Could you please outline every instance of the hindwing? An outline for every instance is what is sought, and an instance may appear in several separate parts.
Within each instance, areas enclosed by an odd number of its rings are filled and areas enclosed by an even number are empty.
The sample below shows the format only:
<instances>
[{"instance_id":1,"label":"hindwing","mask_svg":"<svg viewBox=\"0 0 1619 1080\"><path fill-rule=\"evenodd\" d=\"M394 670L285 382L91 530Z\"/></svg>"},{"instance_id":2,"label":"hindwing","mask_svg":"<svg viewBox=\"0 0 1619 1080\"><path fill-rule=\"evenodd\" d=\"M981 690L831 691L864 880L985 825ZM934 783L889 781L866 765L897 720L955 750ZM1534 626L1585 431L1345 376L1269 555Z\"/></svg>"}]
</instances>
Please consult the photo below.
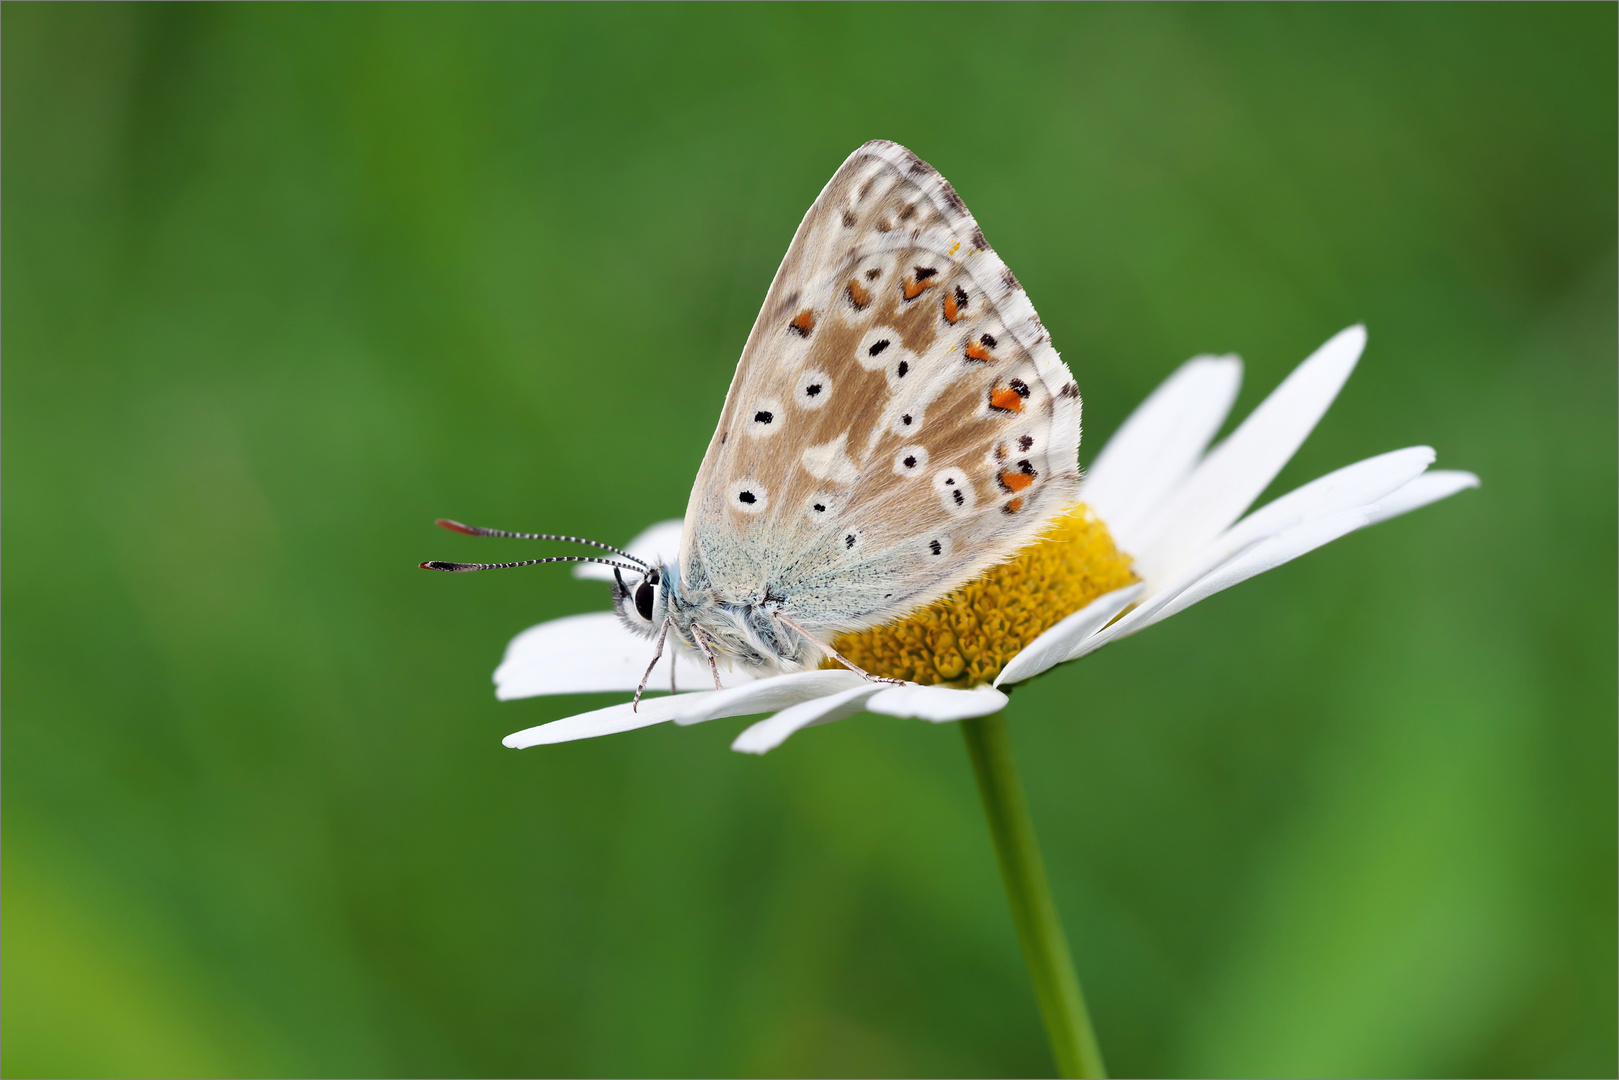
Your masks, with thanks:
<instances>
[{"instance_id":1,"label":"hindwing","mask_svg":"<svg viewBox=\"0 0 1619 1080\"><path fill-rule=\"evenodd\" d=\"M1078 389L1017 279L996 255L959 196L936 170L896 143L874 140L846 159L800 224L748 339L688 503L681 552L682 576L689 587L707 588L721 602L744 604L771 601L812 632L831 634L879 625L938 598L1024 546L1077 497L1081 404Z\"/></svg>"}]
</instances>

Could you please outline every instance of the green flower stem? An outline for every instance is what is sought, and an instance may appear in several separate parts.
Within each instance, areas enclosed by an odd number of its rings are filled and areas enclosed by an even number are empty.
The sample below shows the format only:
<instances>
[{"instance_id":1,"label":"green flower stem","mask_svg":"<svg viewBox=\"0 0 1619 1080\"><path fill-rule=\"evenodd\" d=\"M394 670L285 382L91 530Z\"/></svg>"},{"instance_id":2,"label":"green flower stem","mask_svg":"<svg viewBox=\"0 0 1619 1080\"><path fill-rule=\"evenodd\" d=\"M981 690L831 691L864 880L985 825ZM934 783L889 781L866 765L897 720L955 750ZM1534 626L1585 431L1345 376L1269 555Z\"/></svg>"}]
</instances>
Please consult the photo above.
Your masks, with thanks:
<instances>
[{"instance_id":1,"label":"green flower stem","mask_svg":"<svg viewBox=\"0 0 1619 1080\"><path fill-rule=\"evenodd\" d=\"M1051 893L1027 804L1013 760L1004 714L999 713L962 722L961 726L975 772L1015 924L1060 1077L1105 1077L1105 1068Z\"/></svg>"}]
</instances>

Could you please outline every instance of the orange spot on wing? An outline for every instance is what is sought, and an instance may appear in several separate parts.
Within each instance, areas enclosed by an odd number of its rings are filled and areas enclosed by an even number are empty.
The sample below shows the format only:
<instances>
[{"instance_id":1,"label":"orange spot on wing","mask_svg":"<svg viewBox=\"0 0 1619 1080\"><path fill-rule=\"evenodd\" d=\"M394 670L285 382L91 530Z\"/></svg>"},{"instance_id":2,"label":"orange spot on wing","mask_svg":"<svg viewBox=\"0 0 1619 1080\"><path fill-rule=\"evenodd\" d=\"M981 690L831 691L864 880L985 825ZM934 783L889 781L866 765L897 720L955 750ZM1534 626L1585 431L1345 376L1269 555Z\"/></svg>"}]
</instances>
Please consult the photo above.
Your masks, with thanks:
<instances>
[{"instance_id":1,"label":"orange spot on wing","mask_svg":"<svg viewBox=\"0 0 1619 1080\"><path fill-rule=\"evenodd\" d=\"M1023 396L1010 386L999 385L992 390L989 397L990 405L999 410L1017 413L1023 410Z\"/></svg>"},{"instance_id":2,"label":"orange spot on wing","mask_svg":"<svg viewBox=\"0 0 1619 1080\"><path fill-rule=\"evenodd\" d=\"M1012 499L1005 504L1003 508L1003 512L1010 514L1018 513L1023 507L1024 501L1022 497L1018 497Z\"/></svg>"},{"instance_id":3,"label":"orange spot on wing","mask_svg":"<svg viewBox=\"0 0 1619 1080\"><path fill-rule=\"evenodd\" d=\"M918 281L913 278L905 281L901 286L905 300L913 300L927 289L933 286L934 282L930 280Z\"/></svg>"},{"instance_id":4,"label":"orange spot on wing","mask_svg":"<svg viewBox=\"0 0 1619 1080\"><path fill-rule=\"evenodd\" d=\"M943 302L943 316L947 322L953 324L959 321L962 316L954 294L947 294Z\"/></svg>"},{"instance_id":5,"label":"orange spot on wing","mask_svg":"<svg viewBox=\"0 0 1619 1080\"><path fill-rule=\"evenodd\" d=\"M815 321L812 309L806 308L798 313L790 322L789 329L804 337L808 337L814 328Z\"/></svg>"},{"instance_id":6,"label":"orange spot on wing","mask_svg":"<svg viewBox=\"0 0 1619 1080\"><path fill-rule=\"evenodd\" d=\"M863 309L871 303L871 294L857 279L851 279L847 286L847 294L850 301L856 309Z\"/></svg>"},{"instance_id":7,"label":"orange spot on wing","mask_svg":"<svg viewBox=\"0 0 1619 1080\"><path fill-rule=\"evenodd\" d=\"M984 362L993 362L996 358L991 354L978 342L969 342L965 350L965 354L968 359Z\"/></svg>"},{"instance_id":8,"label":"orange spot on wing","mask_svg":"<svg viewBox=\"0 0 1619 1080\"><path fill-rule=\"evenodd\" d=\"M1030 486L1034 480L1034 476L1027 472L1008 470L1003 470L998 475L998 481L1009 492L1019 492Z\"/></svg>"}]
</instances>

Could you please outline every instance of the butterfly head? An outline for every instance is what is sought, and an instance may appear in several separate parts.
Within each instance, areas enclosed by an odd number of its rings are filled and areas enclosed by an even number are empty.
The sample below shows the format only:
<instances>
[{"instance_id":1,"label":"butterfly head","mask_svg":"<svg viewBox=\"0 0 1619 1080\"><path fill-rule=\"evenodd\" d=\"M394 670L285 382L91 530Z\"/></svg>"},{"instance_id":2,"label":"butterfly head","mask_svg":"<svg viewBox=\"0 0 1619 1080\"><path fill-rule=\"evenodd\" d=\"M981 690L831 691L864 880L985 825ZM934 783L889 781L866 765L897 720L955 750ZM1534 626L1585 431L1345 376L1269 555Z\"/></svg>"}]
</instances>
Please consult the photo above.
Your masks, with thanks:
<instances>
[{"instance_id":1,"label":"butterfly head","mask_svg":"<svg viewBox=\"0 0 1619 1080\"><path fill-rule=\"evenodd\" d=\"M651 637L663 623L668 614L672 579L675 575L671 566L649 568L636 576L626 577L622 570L615 568L612 599L615 611L626 627L644 636Z\"/></svg>"}]
</instances>

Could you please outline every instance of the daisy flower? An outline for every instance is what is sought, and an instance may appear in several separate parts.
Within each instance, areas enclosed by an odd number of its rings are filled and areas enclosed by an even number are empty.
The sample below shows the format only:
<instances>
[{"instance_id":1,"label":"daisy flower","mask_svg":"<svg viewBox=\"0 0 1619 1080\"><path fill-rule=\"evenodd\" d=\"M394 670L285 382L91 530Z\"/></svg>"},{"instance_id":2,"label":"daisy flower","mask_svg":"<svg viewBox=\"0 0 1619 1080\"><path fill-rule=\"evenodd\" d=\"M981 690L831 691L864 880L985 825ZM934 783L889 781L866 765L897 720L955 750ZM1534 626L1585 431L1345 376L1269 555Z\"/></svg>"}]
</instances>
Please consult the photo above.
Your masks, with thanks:
<instances>
[{"instance_id":1,"label":"daisy flower","mask_svg":"<svg viewBox=\"0 0 1619 1080\"><path fill-rule=\"evenodd\" d=\"M1031 546L942 600L896 623L835 639L834 648L869 672L905 680L906 686L873 683L843 668L754 678L739 670L726 673L724 689L684 692L608 706L517 732L504 739L506 747L521 748L612 734L666 722L687 725L724 717L774 713L744 730L733 743L734 750L764 754L801 729L865 712L943 722L988 716L1007 706L1006 688L1163 620L1214 594L1352 532L1478 485L1473 473L1430 469L1436 453L1425 445L1396 450L1338 469L1242 516L1301 445L1339 392L1365 348L1365 328L1356 325L1334 336L1294 370L1225 440L1209 448L1238 393L1242 370L1238 357L1196 357L1183 365L1136 409L1091 464L1076 505ZM605 611L542 622L514 638L494 676L498 698L505 700L548 694L635 690L645 670L649 644ZM648 687L710 684L707 668L676 648L662 658ZM656 523L626 547L651 564L678 550L682 522ZM581 563L577 576L612 579L607 567Z\"/></svg>"}]
</instances>

